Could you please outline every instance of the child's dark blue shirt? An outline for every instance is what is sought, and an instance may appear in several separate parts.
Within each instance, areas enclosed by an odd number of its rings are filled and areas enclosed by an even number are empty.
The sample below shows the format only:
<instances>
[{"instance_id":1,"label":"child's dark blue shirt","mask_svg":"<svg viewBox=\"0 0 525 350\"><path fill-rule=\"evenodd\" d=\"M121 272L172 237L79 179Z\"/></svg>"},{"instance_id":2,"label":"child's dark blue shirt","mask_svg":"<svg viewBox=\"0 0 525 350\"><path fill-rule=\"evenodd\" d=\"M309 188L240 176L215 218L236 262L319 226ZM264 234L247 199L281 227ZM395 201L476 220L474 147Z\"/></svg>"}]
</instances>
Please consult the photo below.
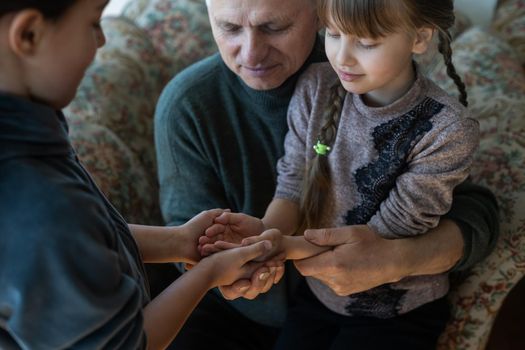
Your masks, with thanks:
<instances>
[{"instance_id":1,"label":"child's dark blue shirt","mask_svg":"<svg viewBox=\"0 0 525 350\"><path fill-rule=\"evenodd\" d=\"M124 220L108 202L79 162L68 138L66 122L63 115L46 106L10 95L0 94L0 344L15 343L23 349L60 349L72 347L83 349L133 349L145 347L142 308L150 299L143 265L136 245Z\"/></svg>"}]
</instances>

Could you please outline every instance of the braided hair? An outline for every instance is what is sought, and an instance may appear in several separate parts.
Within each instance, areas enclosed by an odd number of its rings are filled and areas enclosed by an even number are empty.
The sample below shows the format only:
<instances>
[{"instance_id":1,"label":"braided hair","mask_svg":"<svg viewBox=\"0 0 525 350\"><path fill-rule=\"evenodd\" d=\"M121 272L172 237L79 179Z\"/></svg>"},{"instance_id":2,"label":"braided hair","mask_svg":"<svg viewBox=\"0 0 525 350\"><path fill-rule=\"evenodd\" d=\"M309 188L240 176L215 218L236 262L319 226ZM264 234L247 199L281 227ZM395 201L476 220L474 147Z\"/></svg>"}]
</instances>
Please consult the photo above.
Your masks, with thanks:
<instances>
[{"instance_id":1,"label":"braided hair","mask_svg":"<svg viewBox=\"0 0 525 350\"><path fill-rule=\"evenodd\" d=\"M438 49L444 59L447 73L457 86L460 95L459 100L464 106L468 106L466 87L456 70L452 60L451 36L449 31L455 21L453 0L430 1L426 0L318 0L317 7L320 24L326 26L331 23L345 33L351 33L357 37L378 38L400 31L413 32L420 28L428 27L437 31L439 40ZM317 151L315 156L307 165L303 182L303 189L300 203L302 222L301 229L319 227L322 214L329 188L331 184L327 155ZM346 92L339 82L330 89L330 100L323 119L324 123L318 135L318 144L328 150L335 138Z\"/></svg>"},{"instance_id":2,"label":"braided hair","mask_svg":"<svg viewBox=\"0 0 525 350\"><path fill-rule=\"evenodd\" d=\"M331 183L330 174L327 156L318 154L307 165L305 172L301 199L300 204L302 223L300 228L319 228L323 205L326 201L326 197ZM347 92L338 80L338 83L331 87L330 90L328 107L323 117L324 123L318 135L318 143L325 145L332 145L337 133L338 125L345 97Z\"/></svg>"}]
</instances>

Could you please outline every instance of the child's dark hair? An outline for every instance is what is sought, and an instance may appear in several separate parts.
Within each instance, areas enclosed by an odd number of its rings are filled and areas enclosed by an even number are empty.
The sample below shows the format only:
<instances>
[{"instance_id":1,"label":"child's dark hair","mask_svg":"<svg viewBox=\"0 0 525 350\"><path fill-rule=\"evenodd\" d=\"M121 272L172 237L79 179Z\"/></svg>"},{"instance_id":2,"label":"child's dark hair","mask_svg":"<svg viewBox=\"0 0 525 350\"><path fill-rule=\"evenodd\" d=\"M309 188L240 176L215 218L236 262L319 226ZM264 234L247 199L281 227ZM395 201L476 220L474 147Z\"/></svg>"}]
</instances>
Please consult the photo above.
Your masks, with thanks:
<instances>
[{"instance_id":1,"label":"child's dark hair","mask_svg":"<svg viewBox=\"0 0 525 350\"><path fill-rule=\"evenodd\" d=\"M334 26L344 33L349 33L358 37L369 38L379 38L399 31L412 32L419 28L426 27L434 28L438 33L439 40L438 51L443 55L448 75L452 78L458 88L460 94L459 101L467 107L467 95L465 87L452 62L451 37L448 31L455 21L453 0L441 0L437 1L421 0L318 0L318 15L322 25L327 26ZM302 228L319 228L322 211L326 204L326 196L331 183L327 155L317 155L308 164L305 174L301 202ZM345 91L339 82L331 88L329 106L324 116L324 124L319 133L318 140L325 145L331 146L336 134L339 119L345 95Z\"/></svg>"},{"instance_id":2,"label":"child's dark hair","mask_svg":"<svg viewBox=\"0 0 525 350\"><path fill-rule=\"evenodd\" d=\"M35 9L41 12L46 19L55 20L61 17L77 0L12 0L8 1L2 0L0 3L0 17L10 13L16 12L27 9Z\"/></svg>"}]
</instances>

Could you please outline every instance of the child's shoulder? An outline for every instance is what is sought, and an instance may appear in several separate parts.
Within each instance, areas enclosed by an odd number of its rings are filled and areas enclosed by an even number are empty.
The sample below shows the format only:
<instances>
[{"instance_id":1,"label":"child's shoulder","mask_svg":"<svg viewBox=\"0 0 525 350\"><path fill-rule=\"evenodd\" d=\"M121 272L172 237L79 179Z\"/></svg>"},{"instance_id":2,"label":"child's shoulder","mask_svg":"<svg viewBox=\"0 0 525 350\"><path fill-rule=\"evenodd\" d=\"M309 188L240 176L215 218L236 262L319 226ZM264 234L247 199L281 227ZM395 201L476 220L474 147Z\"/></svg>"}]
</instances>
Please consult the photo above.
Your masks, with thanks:
<instances>
[{"instance_id":1,"label":"child's shoulder","mask_svg":"<svg viewBox=\"0 0 525 350\"><path fill-rule=\"evenodd\" d=\"M32 158L17 158L0 165L1 174L0 181L0 207L2 211L1 230L4 234L30 241L34 243L42 240L59 242L72 235L77 235L77 239L82 239L82 233L92 232L90 227L102 228L100 215L102 206L99 199L80 181L75 180L75 176L64 176L63 172L45 162Z\"/></svg>"},{"instance_id":2,"label":"child's shoulder","mask_svg":"<svg viewBox=\"0 0 525 350\"><path fill-rule=\"evenodd\" d=\"M477 140L479 136L479 122L472 117L467 107L466 107L459 102L458 97L449 94L435 83L431 80L427 80L426 97L431 99L443 106L437 114L432 117L433 128L442 132L446 130L451 133L464 135L465 138L469 137L473 140Z\"/></svg>"},{"instance_id":3,"label":"child's shoulder","mask_svg":"<svg viewBox=\"0 0 525 350\"><path fill-rule=\"evenodd\" d=\"M427 97L432 99L444 106L443 112L446 112L447 115L454 116L458 118L468 117L468 109L460 103L457 96L450 95L449 93L437 85L436 83L429 79L425 79L427 80L426 86L427 85L426 93Z\"/></svg>"}]
</instances>

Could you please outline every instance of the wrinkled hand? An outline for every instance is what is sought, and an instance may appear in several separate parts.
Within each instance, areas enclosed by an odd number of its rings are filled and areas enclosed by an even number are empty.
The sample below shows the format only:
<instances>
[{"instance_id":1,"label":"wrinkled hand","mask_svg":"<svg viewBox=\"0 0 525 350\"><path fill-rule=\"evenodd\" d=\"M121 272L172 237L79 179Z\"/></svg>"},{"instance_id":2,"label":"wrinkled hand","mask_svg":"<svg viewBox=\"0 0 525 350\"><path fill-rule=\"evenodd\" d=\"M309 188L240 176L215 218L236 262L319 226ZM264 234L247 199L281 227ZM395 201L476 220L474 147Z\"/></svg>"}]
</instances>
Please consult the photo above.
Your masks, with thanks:
<instances>
[{"instance_id":1,"label":"wrinkled hand","mask_svg":"<svg viewBox=\"0 0 525 350\"><path fill-rule=\"evenodd\" d=\"M356 225L329 229L307 230L304 235L307 240L319 246L332 246L332 249L313 257L294 261L295 266L302 275L317 278L328 286L337 294L343 296L368 290L382 284L396 282L400 280L404 275L402 264L396 264L402 260L397 247L398 240L389 240L382 238L365 225Z\"/></svg>"},{"instance_id":2,"label":"wrinkled hand","mask_svg":"<svg viewBox=\"0 0 525 350\"><path fill-rule=\"evenodd\" d=\"M260 219L241 213L235 213L225 212L214 219L214 224L205 231L205 235L199 238L199 250L202 255L205 256L215 253L223 249L214 246L214 243L218 241L223 241L231 244L229 248L239 247L244 238L256 235L258 235L264 231L264 225Z\"/></svg>"}]
</instances>

